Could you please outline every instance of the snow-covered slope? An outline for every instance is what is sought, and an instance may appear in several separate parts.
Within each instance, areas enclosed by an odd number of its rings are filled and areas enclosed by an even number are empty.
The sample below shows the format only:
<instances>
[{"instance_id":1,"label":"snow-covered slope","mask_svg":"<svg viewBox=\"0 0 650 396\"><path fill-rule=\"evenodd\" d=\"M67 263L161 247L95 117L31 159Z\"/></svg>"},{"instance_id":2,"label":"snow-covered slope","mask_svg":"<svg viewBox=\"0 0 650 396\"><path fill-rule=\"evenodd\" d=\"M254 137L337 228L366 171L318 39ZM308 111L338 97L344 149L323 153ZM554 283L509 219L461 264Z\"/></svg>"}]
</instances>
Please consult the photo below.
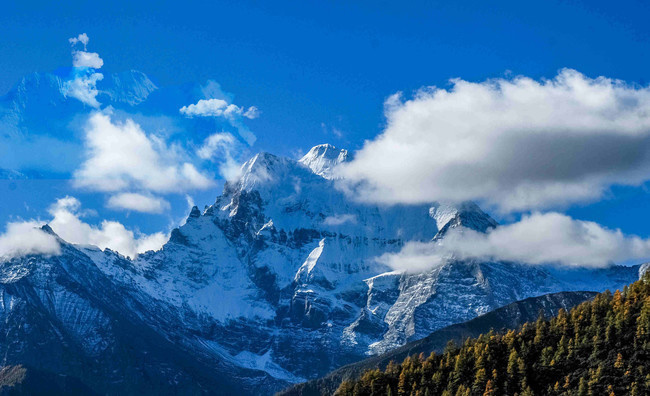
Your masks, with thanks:
<instances>
[{"instance_id":1,"label":"snow-covered slope","mask_svg":"<svg viewBox=\"0 0 650 396\"><path fill-rule=\"evenodd\" d=\"M325 178L330 179L334 177L334 171L337 165L347 161L350 159L347 150L340 150L329 144L322 144L314 147L304 156L298 161L302 164L308 167L316 174Z\"/></svg>"},{"instance_id":2,"label":"snow-covered slope","mask_svg":"<svg viewBox=\"0 0 650 396\"><path fill-rule=\"evenodd\" d=\"M223 359L220 355L204 348L200 351L189 343L177 341L187 337L184 314L173 306L156 301L127 282L123 282L101 270L96 263L101 262L112 274L131 273L135 270L132 262L113 252L72 246L60 240L62 255L52 257L34 256L0 262L0 352L3 358L2 365L19 364L56 377L69 378L79 382L97 394L131 395L144 394L230 394L241 389L241 384L253 378L257 379L246 388L249 393L265 392L284 383L261 371L248 370Z\"/></svg>"},{"instance_id":3,"label":"snow-covered slope","mask_svg":"<svg viewBox=\"0 0 650 396\"><path fill-rule=\"evenodd\" d=\"M617 267L606 270L584 269L578 277L574 271L512 263L478 262L451 262L425 273L407 274L395 272L375 260L382 254L399 250L408 241L425 241L442 238L450 227L467 227L483 232L498 224L472 202L455 206L436 203L429 205L381 207L356 203L337 189L332 170L348 154L329 145L314 147L300 162L262 152L243 165L241 179L225 186L223 195L202 213L195 209L185 225L174 232L170 242L160 251L141 256L134 265L142 272L136 282L146 294L203 318L197 325L223 327L223 332L246 335L246 342L219 339L211 334L202 335L208 345L218 345L238 363L256 368L268 367L267 371L284 380L313 377L330 369L368 354L383 352L453 323L464 321L519 299L564 290L601 290L618 287L637 279L638 268ZM298 356L311 356L308 361Z\"/></svg>"},{"instance_id":4,"label":"snow-covered slope","mask_svg":"<svg viewBox=\"0 0 650 396\"><path fill-rule=\"evenodd\" d=\"M173 231L170 240L160 251L142 254L133 262L113 252L67 245L65 254L56 258L33 257L2 264L4 295L5 312L11 313L15 298L27 299L10 288L17 276L40 290L48 290L62 278L39 276L31 268L57 268L79 256L73 292L55 291L52 297L42 295L31 307L41 307L44 300L52 305L51 315L89 343L87 353L101 353L115 344L111 328L116 312L133 318L159 338L169 341L193 361L211 362L220 375L231 375L246 394L272 393L285 385L321 375L337 367L375 353L384 352L451 324L462 322L517 300L557 291L614 289L638 279L638 266L572 270L504 262L451 261L424 273L398 273L375 259L384 253L398 251L407 241L427 241L444 238L447 229L462 226L482 232L499 225L473 203L381 207L357 203L337 189L334 167L347 158L347 152L322 144L298 161L261 152L243 165L240 180L226 184L222 195L203 211L193 208L185 225ZM90 302L84 293L99 294L101 303ZM104 309L106 303L120 305ZM94 284L107 285L98 291Z\"/></svg>"}]
</instances>

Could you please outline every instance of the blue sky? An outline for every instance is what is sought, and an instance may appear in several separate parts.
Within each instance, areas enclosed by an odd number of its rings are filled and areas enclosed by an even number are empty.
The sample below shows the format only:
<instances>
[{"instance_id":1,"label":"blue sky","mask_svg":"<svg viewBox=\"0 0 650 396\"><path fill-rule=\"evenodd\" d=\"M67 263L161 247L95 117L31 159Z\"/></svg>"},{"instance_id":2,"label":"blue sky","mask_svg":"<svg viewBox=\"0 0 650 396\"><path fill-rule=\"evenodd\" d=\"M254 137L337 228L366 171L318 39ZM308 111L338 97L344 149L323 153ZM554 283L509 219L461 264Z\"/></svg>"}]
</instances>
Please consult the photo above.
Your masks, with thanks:
<instances>
[{"instance_id":1,"label":"blue sky","mask_svg":"<svg viewBox=\"0 0 650 396\"><path fill-rule=\"evenodd\" d=\"M69 73L71 58L69 39L85 32L90 38L87 51L97 52L104 61L101 72L107 75L133 69L145 73L154 83L176 97L211 80L218 83L230 101L244 108L255 106L261 112L258 118L242 120L258 139L243 152L265 151L295 157L323 141L352 150L360 149L366 139L374 139L385 127L384 101L398 90L408 96L425 85L449 88L451 77L477 83L492 78L522 75L536 80L554 78L561 68L572 68L591 78L605 76L646 87L650 81L649 28L647 22L650 6L641 2L571 2L567 1L527 2L303 2L216 2L209 4L190 2L104 2L70 2L65 5L25 1L4 3L0 9L0 93L8 92L25 76L35 72ZM92 223L110 218L147 233L167 230L187 214L186 194L198 205L211 204L220 192L221 181L212 188L164 195L171 207L161 215L106 209L106 193L72 187L68 171L39 180L1 181L0 222L18 218L48 218L47 208L57 199L70 194L80 199L82 207L98 213L85 220ZM650 236L650 230L642 219L650 217L646 187L613 187L600 199L587 203L573 203L556 208L575 218L595 221L605 226L645 237ZM505 222L517 219L521 212L494 215ZM183 121L181 127L202 128L201 120ZM235 134L233 125L226 123L218 126ZM197 144L208 135L194 136ZM182 133L174 139L188 137ZM88 114L86 107L78 112Z\"/></svg>"}]
</instances>

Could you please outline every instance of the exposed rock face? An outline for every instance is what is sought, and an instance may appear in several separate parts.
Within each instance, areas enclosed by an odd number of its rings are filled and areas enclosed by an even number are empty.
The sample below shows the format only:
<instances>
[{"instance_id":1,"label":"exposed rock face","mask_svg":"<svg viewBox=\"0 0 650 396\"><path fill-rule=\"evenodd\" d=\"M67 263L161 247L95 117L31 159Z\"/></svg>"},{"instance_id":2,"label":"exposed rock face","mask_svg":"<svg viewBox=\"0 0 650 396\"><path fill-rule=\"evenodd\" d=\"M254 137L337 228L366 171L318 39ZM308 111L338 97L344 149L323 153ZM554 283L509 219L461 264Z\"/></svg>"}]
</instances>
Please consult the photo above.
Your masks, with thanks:
<instances>
[{"instance_id":1,"label":"exposed rock face","mask_svg":"<svg viewBox=\"0 0 650 396\"><path fill-rule=\"evenodd\" d=\"M341 365L392 349L451 324L465 321L517 300L557 291L614 289L638 279L639 267L564 270L559 268L500 262L450 261L424 273L398 273L375 259L383 253L399 251L407 241L441 240L450 227L466 227L482 232L499 225L471 202L455 206L441 204L382 207L356 203L337 189L333 167L347 159L347 152L328 146L317 146L299 162L262 152L243 165L240 180L226 185L222 196L203 212L193 207L185 225L173 231L170 240L160 251L143 254L131 261L114 252L73 246L63 242L63 255L54 257L32 256L0 263L2 351L6 364L20 364L73 376L98 393L137 393L145 387L164 393L175 391L186 393L226 393L235 388L244 394L267 394L299 381L320 376Z\"/></svg>"}]
</instances>

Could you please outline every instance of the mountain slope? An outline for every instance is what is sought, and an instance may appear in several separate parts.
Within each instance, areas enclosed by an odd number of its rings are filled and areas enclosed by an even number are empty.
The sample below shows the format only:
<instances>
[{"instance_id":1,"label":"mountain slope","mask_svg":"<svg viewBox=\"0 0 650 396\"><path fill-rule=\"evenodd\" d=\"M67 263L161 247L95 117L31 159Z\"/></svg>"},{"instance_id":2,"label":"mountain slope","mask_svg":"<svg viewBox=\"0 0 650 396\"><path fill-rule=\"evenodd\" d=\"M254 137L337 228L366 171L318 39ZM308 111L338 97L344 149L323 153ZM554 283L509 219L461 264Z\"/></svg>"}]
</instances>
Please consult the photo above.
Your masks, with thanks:
<instances>
[{"instance_id":1,"label":"mountain slope","mask_svg":"<svg viewBox=\"0 0 650 396\"><path fill-rule=\"evenodd\" d=\"M263 385L264 372L255 373L227 364L216 356L196 354L190 349L176 343L170 330L182 325L174 311L141 295L136 298L130 289L117 285L104 275L84 252L61 241L63 252L61 256L45 258L32 257L4 262L0 265L0 352L3 357L3 365L23 365L38 373L48 373L53 376L63 375L74 379L95 392L103 394L182 393L197 394L201 393L224 394L240 389L239 378L257 377ZM104 255L129 269L132 264L111 252ZM170 328L166 331L160 327L161 322Z\"/></svg>"},{"instance_id":2,"label":"mountain slope","mask_svg":"<svg viewBox=\"0 0 650 396\"><path fill-rule=\"evenodd\" d=\"M452 227L467 227L483 232L498 225L474 204L378 207L354 202L336 188L336 181L318 174L324 171L323 167L310 168L311 161L296 161L262 152L243 165L240 179L226 185L222 196L202 212L194 208L186 224L173 232L170 242L160 251L141 255L135 262L136 273L123 275L136 287L156 300L170 303L187 318L184 338L189 345L197 343L221 350L224 357L236 365L265 371L279 380L293 382L322 375L335 368L373 354L385 352L446 326L465 321L523 298L567 290L601 290L620 287L638 278L639 267L614 267L607 269L562 269L550 266L533 266L517 263L466 261L450 261L425 273L397 273L374 259L382 254L397 251L408 241L423 241L444 238L444 231ZM345 158L344 152L335 156L331 146L313 148L306 158L317 158L323 150L329 158ZM308 362L300 356L310 356Z\"/></svg>"},{"instance_id":3,"label":"mountain slope","mask_svg":"<svg viewBox=\"0 0 650 396\"><path fill-rule=\"evenodd\" d=\"M537 319L542 310L547 318L555 315L560 308L567 310L595 296L596 292L560 292L527 299L515 302L485 314L466 322L452 325L436 331L424 338L407 344L386 353L368 358L358 362L340 368L319 379L300 384L279 393L279 395L310 395L319 396L325 394L332 394L342 382L358 379L365 371L377 368L384 370L390 361L401 362L408 356L423 354L428 357L432 352L442 353L449 341L459 344L469 337L476 337L491 330L511 329L516 328L524 323Z\"/></svg>"}]
</instances>

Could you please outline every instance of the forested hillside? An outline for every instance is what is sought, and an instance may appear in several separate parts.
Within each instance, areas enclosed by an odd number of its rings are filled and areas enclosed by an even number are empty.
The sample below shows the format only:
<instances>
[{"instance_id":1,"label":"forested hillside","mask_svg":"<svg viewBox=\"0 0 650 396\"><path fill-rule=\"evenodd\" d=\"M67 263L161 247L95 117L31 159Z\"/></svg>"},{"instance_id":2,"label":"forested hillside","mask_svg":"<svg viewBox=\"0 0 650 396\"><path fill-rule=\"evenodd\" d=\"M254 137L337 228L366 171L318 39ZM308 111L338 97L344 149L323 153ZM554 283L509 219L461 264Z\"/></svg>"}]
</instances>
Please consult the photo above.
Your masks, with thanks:
<instances>
[{"instance_id":1,"label":"forested hillside","mask_svg":"<svg viewBox=\"0 0 650 396\"><path fill-rule=\"evenodd\" d=\"M340 395L561 395L650 395L650 275L646 273L642 279L615 293L606 292L568 311L560 310L557 316L550 320L539 319L533 323L527 323L519 329L500 334L492 332L467 340L460 346L449 345L442 354L432 353L429 357L419 356L408 357L400 364L389 364L385 371L375 370L368 371L357 381L342 383L335 394Z\"/></svg>"}]
</instances>

